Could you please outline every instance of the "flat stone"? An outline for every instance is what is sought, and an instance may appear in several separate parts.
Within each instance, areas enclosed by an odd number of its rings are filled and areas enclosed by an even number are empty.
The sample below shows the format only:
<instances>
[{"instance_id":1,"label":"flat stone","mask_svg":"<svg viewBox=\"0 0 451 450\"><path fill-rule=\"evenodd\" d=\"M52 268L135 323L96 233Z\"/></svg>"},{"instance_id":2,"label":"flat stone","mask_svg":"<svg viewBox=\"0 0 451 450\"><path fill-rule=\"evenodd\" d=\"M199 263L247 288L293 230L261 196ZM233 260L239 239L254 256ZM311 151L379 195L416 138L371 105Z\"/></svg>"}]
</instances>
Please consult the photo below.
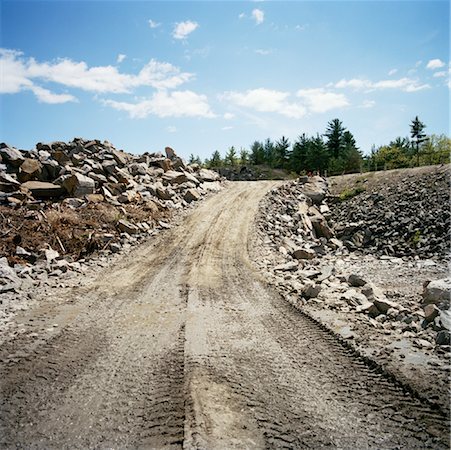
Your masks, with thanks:
<instances>
[{"instance_id":1,"label":"flat stone","mask_svg":"<svg viewBox=\"0 0 451 450\"><path fill-rule=\"evenodd\" d=\"M293 252L292 256L298 260L303 259L312 259L316 257L316 253L314 250L310 249L302 248L298 248Z\"/></svg>"},{"instance_id":2,"label":"flat stone","mask_svg":"<svg viewBox=\"0 0 451 450\"><path fill-rule=\"evenodd\" d=\"M35 181L28 181L24 183L21 186L31 191L34 198L38 199L59 198L65 194L64 188L58 185L51 183L47 182Z\"/></svg>"},{"instance_id":3,"label":"flat stone","mask_svg":"<svg viewBox=\"0 0 451 450\"><path fill-rule=\"evenodd\" d=\"M199 200L201 197L200 193L195 189L191 188L193 189L188 189L185 193L183 198L184 198L185 201L190 202Z\"/></svg>"},{"instance_id":4,"label":"flat stone","mask_svg":"<svg viewBox=\"0 0 451 450\"><path fill-rule=\"evenodd\" d=\"M139 228L133 224L124 219L122 219L118 221L118 227L120 231L125 232L129 234L135 234L140 232Z\"/></svg>"},{"instance_id":5,"label":"flat stone","mask_svg":"<svg viewBox=\"0 0 451 450\"><path fill-rule=\"evenodd\" d=\"M350 286L355 287L360 287L364 286L367 282L357 274L350 274L347 280Z\"/></svg>"}]
</instances>

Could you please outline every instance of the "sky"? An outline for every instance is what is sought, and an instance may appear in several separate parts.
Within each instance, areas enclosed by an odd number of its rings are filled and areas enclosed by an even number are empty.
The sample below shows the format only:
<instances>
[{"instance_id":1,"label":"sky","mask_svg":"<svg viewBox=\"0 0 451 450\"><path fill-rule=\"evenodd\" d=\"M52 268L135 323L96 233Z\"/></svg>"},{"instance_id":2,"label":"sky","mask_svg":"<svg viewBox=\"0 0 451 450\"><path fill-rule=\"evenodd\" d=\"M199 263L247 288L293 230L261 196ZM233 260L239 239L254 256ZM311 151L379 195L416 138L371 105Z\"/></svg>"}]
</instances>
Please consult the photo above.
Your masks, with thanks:
<instances>
[{"instance_id":1,"label":"sky","mask_svg":"<svg viewBox=\"0 0 451 450\"><path fill-rule=\"evenodd\" d=\"M67 141L77 138L108 140L116 147L135 154L160 151L169 146L186 159L192 154L205 159L218 149L223 155L231 147L248 149L255 140L288 138L292 142L303 133L312 136L325 133L329 121L338 118L354 136L360 149L367 155L373 145L387 144L399 136L409 136L411 120L416 116L425 124L427 134L450 134L450 24L450 6L449 1L227 1L12 1L0 0L0 141L22 149L33 149L38 142Z\"/></svg>"}]
</instances>

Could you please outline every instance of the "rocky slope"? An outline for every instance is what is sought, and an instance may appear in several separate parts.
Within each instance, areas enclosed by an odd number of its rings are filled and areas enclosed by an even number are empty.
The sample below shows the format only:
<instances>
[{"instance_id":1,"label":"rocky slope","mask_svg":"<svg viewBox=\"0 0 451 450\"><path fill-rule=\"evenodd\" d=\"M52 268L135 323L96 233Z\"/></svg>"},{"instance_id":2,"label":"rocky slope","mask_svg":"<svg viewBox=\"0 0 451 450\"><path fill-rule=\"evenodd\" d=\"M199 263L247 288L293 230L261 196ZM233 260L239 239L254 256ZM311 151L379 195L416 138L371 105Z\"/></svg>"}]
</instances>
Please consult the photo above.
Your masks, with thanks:
<instances>
[{"instance_id":1,"label":"rocky slope","mask_svg":"<svg viewBox=\"0 0 451 450\"><path fill-rule=\"evenodd\" d=\"M371 173L357 176L338 177L332 181L332 186L337 196L331 210L331 217L337 235L349 249L369 254L387 255L400 257L411 256L440 259L449 254L449 246L451 234L450 207L450 165L433 167L428 170L424 168L384 172L380 174Z\"/></svg>"},{"instance_id":2,"label":"rocky slope","mask_svg":"<svg viewBox=\"0 0 451 450\"><path fill-rule=\"evenodd\" d=\"M285 184L273 190L263 199L257 225L258 238L255 247L254 259L271 284L275 285L288 301L328 327L365 355L375 360L430 400L448 408L448 382L451 316L449 309L450 283L445 262L441 259L403 258L377 254L364 256L338 238L333 217L337 216L341 203L334 206L335 212L331 212L327 204L328 192L326 181L315 177ZM385 221L375 223L385 233L390 231ZM425 215L433 215L435 206L431 203ZM444 229L436 241L447 239ZM424 185L417 183L418 190L424 189ZM396 191L394 184L387 188ZM426 228L435 231L440 228Z\"/></svg>"}]
</instances>

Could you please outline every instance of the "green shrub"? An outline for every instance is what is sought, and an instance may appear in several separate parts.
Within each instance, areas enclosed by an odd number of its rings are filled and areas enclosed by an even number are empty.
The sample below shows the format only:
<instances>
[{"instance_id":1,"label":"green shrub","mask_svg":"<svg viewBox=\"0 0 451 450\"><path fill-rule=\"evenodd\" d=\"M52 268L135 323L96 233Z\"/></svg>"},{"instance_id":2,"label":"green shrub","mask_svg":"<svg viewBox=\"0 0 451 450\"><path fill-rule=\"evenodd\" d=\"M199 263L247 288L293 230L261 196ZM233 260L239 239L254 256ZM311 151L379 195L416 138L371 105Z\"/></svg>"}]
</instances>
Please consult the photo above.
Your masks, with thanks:
<instances>
[{"instance_id":1,"label":"green shrub","mask_svg":"<svg viewBox=\"0 0 451 450\"><path fill-rule=\"evenodd\" d=\"M339 197L340 201L345 201L358 195L367 190L362 186L358 186L352 189L346 189L340 193Z\"/></svg>"}]
</instances>

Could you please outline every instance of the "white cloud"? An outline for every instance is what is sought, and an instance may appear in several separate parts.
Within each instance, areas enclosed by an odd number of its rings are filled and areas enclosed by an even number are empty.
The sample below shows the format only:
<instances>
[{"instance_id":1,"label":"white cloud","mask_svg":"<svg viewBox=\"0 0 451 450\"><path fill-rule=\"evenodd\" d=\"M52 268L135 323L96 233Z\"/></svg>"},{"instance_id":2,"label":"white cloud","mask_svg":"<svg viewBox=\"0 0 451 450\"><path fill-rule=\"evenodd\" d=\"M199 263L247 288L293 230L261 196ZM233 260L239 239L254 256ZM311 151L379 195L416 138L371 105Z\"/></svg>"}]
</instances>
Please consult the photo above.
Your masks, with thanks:
<instances>
[{"instance_id":1,"label":"white cloud","mask_svg":"<svg viewBox=\"0 0 451 450\"><path fill-rule=\"evenodd\" d=\"M227 131L233 129L233 127L231 126L225 126L221 128L222 130Z\"/></svg>"},{"instance_id":2,"label":"white cloud","mask_svg":"<svg viewBox=\"0 0 451 450\"><path fill-rule=\"evenodd\" d=\"M397 73L398 71L398 69L391 69L388 73L389 76L391 76Z\"/></svg>"},{"instance_id":3,"label":"white cloud","mask_svg":"<svg viewBox=\"0 0 451 450\"><path fill-rule=\"evenodd\" d=\"M191 91L174 91L172 92L160 91L155 93L149 98L136 103L122 102L111 100L103 100L104 104L117 110L126 111L131 118L144 118L152 114L161 117L200 117L211 118L215 116L211 110L205 95L200 95Z\"/></svg>"},{"instance_id":4,"label":"white cloud","mask_svg":"<svg viewBox=\"0 0 451 450\"><path fill-rule=\"evenodd\" d=\"M445 71L440 71L435 73L434 72L433 77L437 78L444 77L445 77L449 74Z\"/></svg>"},{"instance_id":5,"label":"white cloud","mask_svg":"<svg viewBox=\"0 0 451 450\"><path fill-rule=\"evenodd\" d=\"M174 126L168 126L167 128L166 126L166 131L170 132L168 133L173 133L177 132L177 128Z\"/></svg>"},{"instance_id":6,"label":"white cloud","mask_svg":"<svg viewBox=\"0 0 451 450\"><path fill-rule=\"evenodd\" d=\"M39 102L43 103L54 104L60 104L70 102L77 102L77 99L73 96L69 94L56 94L44 88L37 86L33 86L29 88L36 96Z\"/></svg>"},{"instance_id":7,"label":"white cloud","mask_svg":"<svg viewBox=\"0 0 451 450\"><path fill-rule=\"evenodd\" d=\"M246 17L245 12L244 14L243 12L239 14L238 18L241 19L245 18Z\"/></svg>"},{"instance_id":8,"label":"white cloud","mask_svg":"<svg viewBox=\"0 0 451 450\"><path fill-rule=\"evenodd\" d=\"M376 103L374 100L364 100L361 106L361 107L366 109L374 107Z\"/></svg>"},{"instance_id":9,"label":"white cloud","mask_svg":"<svg viewBox=\"0 0 451 450\"><path fill-rule=\"evenodd\" d=\"M126 59L126 55L124 54L118 54L116 62L118 63L118 64L122 62Z\"/></svg>"},{"instance_id":10,"label":"white cloud","mask_svg":"<svg viewBox=\"0 0 451 450\"><path fill-rule=\"evenodd\" d=\"M197 22L189 21L190 20L182 22L176 24L173 31L173 37L176 39L182 40L186 39L189 34L196 30L199 26Z\"/></svg>"},{"instance_id":11,"label":"white cloud","mask_svg":"<svg viewBox=\"0 0 451 450\"><path fill-rule=\"evenodd\" d=\"M429 88L431 87L427 84L420 84L419 81L411 78L404 77L404 78L397 79L383 80L375 82L365 79L349 79L351 80L342 79L333 86L336 88L350 88L356 90L364 90L368 92L376 90L393 89L398 89L407 92L413 92Z\"/></svg>"},{"instance_id":12,"label":"white cloud","mask_svg":"<svg viewBox=\"0 0 451 450\"><path fill-rule=\"evenodd\" d=\"M227 112L225 114L224 112L223 118L226 120L230 120L234 118L235 116L234 114Z\"/></svg>"},{"instance_id":13,"label":"white cloud","mask_svg":"<svg viewBox=\"0 0 451 450\"><path fill-rule=\"evenodd\" d=\"M307 112L305 107L299 104L288 102L289 93L261 88L258 89L248 90L244 92L229 91L224 93L220 98L223 100L229 101L237 105L255 110L261 112L272 112L293 118L303 118Z\"/></svg>"},{"instance_id":14,"label":"white cloud","mask_svg":"<svg viewBox=\"0 0 451 450\"><path fill-rule=\"evenodd\" d=\"M25 58L22 53L12 50L0 49L0 62L2 74L0 92L5 93L16 93L34 85L38 82L48 82L60 84L67 87L80 89L86 91L100 93L130 93L134 88L145 86L157 89L173 89L194 78L193 73L181 72L179 68L169 63L159 61L152 59L136 75L119 72L118 68L113 66L104 66L90 67L84 62L76 62L69 59L61 59L51 62L39 62L32 58Z\"/></svg>"},{"instance_id":15,"label":"white cloud","mask_svg":"<svg viewBox=\"0 0 451 450\"><path fill-rule=\"evenodd\" d=\"M154 29L159 27L160 25L161 27L161 23L159 23L151 19L149 19L148 22L150 28Z\"/></svg>"},{"instance_id":16,"label":"white cloud","mask_svg":"<svg viewBox=\"0 0 451 450\"><path fill-rule=\"evenodd\" d=\"M263 11L259 9L254 9L252 12L252 17L255 21L257 25L258 25L264 22L264 11Z\"/></svg>"},{"instance_id":17,"label":"white cloud","mask_svg":"<svg viewBox=\"0 0 451 450\"><path fill-rule=\"evenodd\" d=\"M342 108L350 104L344 94L329 92L322 88L317 88L315 89L304 89L300 90L296 93L297 97L301 98L309 111L316 113L323 113L333 109Z\"/></svg>"},{"instance_id":18,"label":"white cloud","mask_svg":"<svg viewBox=\"0 0 451 450\"><path fill-rule=\"evenodd\" d=\"M272 53L272 50L268 49L264 50L266 49L256 49L255 52L256 53L260 55L264 56L268 55Z\"/></svg>"},{"instance_id":19,"label":"white cloud","mask_svg":"<svg viewBox=\"0 0 451 450\"><path fill-rule=\"evenodd\" d=\"M439 69L445 66L445 63L439 59L432 59L427 63L426 68L432 70Z\"/></svg>"}]
</instances>

